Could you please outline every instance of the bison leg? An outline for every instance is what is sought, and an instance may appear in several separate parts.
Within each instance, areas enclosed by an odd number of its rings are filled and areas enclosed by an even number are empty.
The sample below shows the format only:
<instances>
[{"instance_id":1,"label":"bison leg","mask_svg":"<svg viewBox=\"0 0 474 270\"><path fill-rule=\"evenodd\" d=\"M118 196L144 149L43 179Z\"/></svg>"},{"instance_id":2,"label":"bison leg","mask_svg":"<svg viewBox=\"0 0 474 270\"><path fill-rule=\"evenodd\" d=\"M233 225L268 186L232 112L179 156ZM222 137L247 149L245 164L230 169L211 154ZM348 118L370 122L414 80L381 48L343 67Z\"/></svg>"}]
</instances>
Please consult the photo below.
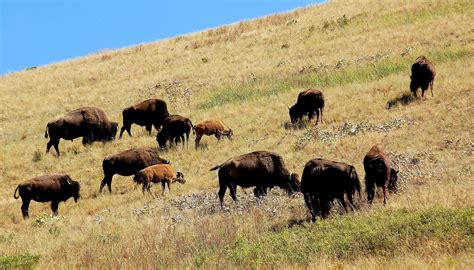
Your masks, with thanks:
<instances>
[{"instance_id":1,"label":"bison leg","mask_svg":"<svg viewBox=\"0 0 474 270\"><path fill-rule=\"evenodd\" d=\"M58 215L58 208L59 202L57 201L52 201L51 204L52 215L53 217Z\"/></svg>"},{"instance_id":2,"label":"bison leg","mask_svg":"<svg viewBox=\"0 0 474 270\"><path fill-rule=\"evenodd\" d=\"M188 131L186 134L186 147L188 150L189 141L189 137L190 133Z\"/></svg>"},{"instance_id":3,"label":"bison leg","mask_svg":"<svg viewBox=\"0 0 474 270\"><path fill-rule=\"evenodd\" d=\"M54 145L55 150L59 158L60 155L59 148L58 149L59 139Z\"/></svg>"},{"instance_id":4,"label":"bison leg","mask_svg":"<svg viewBox=\"0 0 474 270\"><path fill-rule=\"evenodd\" d=\"M309 210L312 217L312 222L316 222L316 218L317 214L314 208L314 207L313 203L314 199L312 199L312 196L308 194L304 194L304 199L307 206Z\"/></svg>"},{"instance_id":5,"label":"bison leg","mask_svg":"<svg viewBox=\"0 0 474 270\"><path fill-rule=\"evenodd\" d=\"M24 220L25 219L29 218L28 209L29 209L29 205L31 200L29 199L23 199L22 197L22 204L21 209Z\"/></svg>"},{"instance_id":6,"label":"bison leg","mask_svg":"<svg viewBox=\"0 0 474 270\"><path fill-rule=\"evenodd\" d=\"M317 125L319 121L320 115L319 109L317 109L316 112L316 117L317 117L315 125Z\"/></svg>"},{"instance_id":7,"label":"bison leg","mask_svg":"<svg viewBox=\"0 0 474 270\"><path fill-rule=\"evenodd\" d=\"M236 196L236 185L231 183L229 187L231 197L234 201L235 202L239 201L238 200Z\"/></svg>"},{"instance_id":8,"label":"bison leg","mask_svg":"<svg viewBox=\"0 0 474 270\"><path fill-rule=\"evenodd\" d=\"M151 135L152 128L152 124L147 124L146 126L146 130L148 133L148 135Z\"/></svg>"},{"instance_id":9,"label":"bison leg","mask_svg":"<svg viewBox=\"0 0 474 270\"><path fill-rule=\"evenodd\" d=\"M182 141L182 147L184 150L185 144L185 138L184 134L180 136L180 141Z\"/></svg>"},{"instance_id":10,"label":"bison leg","mask_svg":"<svg viewBox=\"0 0 474 270\"><path fill-rule=\"evenodd\" d=\"M164 195L166 187L166 183L164 180L162 183L162 195Z\"/></svg>"},{"instance_id":11,"label":"bison leg","mask_svg":"<svg viewBox=\"0 0 474 270\"><path fill-rule=\"evenodd\" d=\"M50 140L47 144L46 153L48 153L51 147L51 146L55 146L54 147L56 151L58 156L60 155L58 147L59 141L60 140L54 139L56 140L51 139Z\"/></svg>"},{"instance_id":12,"label":"bison leg","mask_svg":"<svg viewBox=\"0 0 474 270\"><path fill-rule=\"evenodd\" d=\"M112 193L111 187L112 177L111 175L107 174L105 174L103 180L102 179L101 184L99 189L99 193L101 193L104 186L107 184L109 192Z\"/></svg>"},{"instance_id":13,"label":"bison leg","mask_svg":"<svg viewBox=\"0 0 474 270\"><path fill-rule=\"evenodd\" d=\"M143 182L142 185L142 192L144 195L146 188L147 190L147 182Z\"/></svg>"},{"instance_id":14,"label":"bison leg","mask_svg":"<svg viewBox=\"0 0 474 270\"><path fill-rule=\"evenodd\" d=\"M338 199L343 207L344 208L344 212L346 213L348 212L347 209L347 203L345 201L344 197L344 193L341 193L343 194L339 196Z\"/></svg>"},{"instance_id":15,"label":"bison leg","mask_svg":"<svg viewBox=\"0 0 474 270\"><path fill-rule=\"evenodd\" d=\"M375 185L373 181L371 180L367 180L366 178L366 188L368 203L371 204L372 204L375 193Z\"/></svg>"},{"instance_id":16,"label":"bison leg","mask_svg":"<svg viewBox=\"0 0 474 270\"><path fill-rule=\"evenodd\" d=\"M321 119L321 123L323 123L323 108L320 108L319 111L320 111Z\"/></svg>"},{"instance_id":17,"label":"bison leg","mask_svg":"<svg viewBox=\"0 0 474 270\"><path fill-rule=\"evenodd\" d=\"M349 203L349 205L352 211L354 212L355 210L355 206L353 202L353 197L351 193L348 193L347 195Z\"/></svg>"},{"instance_id":18,"label":"bison leg","mask_svg":"<svg viewBox=\"0 0 474 270\"><path fill-rule=\"evenodd\" d=\"M125 130L126 132L127 130L127 134L128 133L130 137L132 137L131 132L131 125L125 124L125 122L121 129L120 133L119 138L122 138L122 136Z\"/></svg>"},{"instance_id":19,"label":"bison leg","mask_svg":"<svg viewBox=\"0 0 474 270\"><path fill-rule=\"evenodd\" d=\"M200 142L200 141L202 137L202 135L198 135L197 133L195 141L195 146L196 150L198 149Z\"/></svg>"},{"instance_id":20,"label":"bison leg","mask_svg":"<svg viewBox=\"0 0 474 270\"><path fill-rule=\"evenodd\" d=\"M387 194L387 189L385 185L382 187L383 191L384 205L385 207L386 204L386 200L387 196L386 192Z\"/></svg>"},{"instance_id":21,"label":"bison leg","mask_svg":"<svg viewBox=\"0 0 474 270\"><path fill-rule=\"evenodd\" d=\"M319 210L322 218L325 219L329 215L330 209L331 205L330 207L331 200L330 200L327 198L320 198L322 197L318 198L319 202Z\"/></svg>"},{"instance_id":22,"label":"bison leg","mask_svg":"<svg viewBox=\"0 0 474 270\"><path fill-rule=\"evenodd\" d=\"M222 185L221 183L220 188L218 192L219 199L220 201L221 207L223 207L224 196L226 192L227 188L227 186L223 184Z\"/></svg>"}]
</instances>

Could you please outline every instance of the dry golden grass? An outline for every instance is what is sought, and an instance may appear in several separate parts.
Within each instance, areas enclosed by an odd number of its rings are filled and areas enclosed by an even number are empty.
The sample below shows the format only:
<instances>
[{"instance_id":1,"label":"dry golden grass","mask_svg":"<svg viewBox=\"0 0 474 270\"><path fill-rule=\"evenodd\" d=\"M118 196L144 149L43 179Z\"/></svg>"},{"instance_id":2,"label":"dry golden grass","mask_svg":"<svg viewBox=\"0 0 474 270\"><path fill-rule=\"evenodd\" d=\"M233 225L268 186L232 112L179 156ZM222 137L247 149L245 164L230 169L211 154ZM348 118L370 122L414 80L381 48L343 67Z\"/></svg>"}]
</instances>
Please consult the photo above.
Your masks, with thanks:
<instances>
[{"instance_id":1,"label":"dry golden grass","mask_svg":"<svg viewBox=\"0 0 474 270\"><path fill-rule=\"evenodd\" d=\"M468 226L464 245L452 243L436 234L416 239L417 245L411 245L408 237L389 253L353 253L351 258L338 256L338 252L347 251L342 244L334 250L296 254L292 260L269 256L254 260L244 252L267 248L263 236L287 241L300 231L290 228L282 233L275 229L309 218L302 197L288 198L275 191L260 204L239 190L240 204L234 205L225 197L229 210L221 210L214 195L217 190L217 175L208 169L233 156L256 150L271 150L281 154L290 170L301 173L305 162L314 157L322 157L354 164L362 180L364 175L362 158L374 143L382 144L400 164L402 192L389 197L388 207L382 208L380 198L370 210L361 202L363 210L346 218L335 215L321 224L329 226L345 222L370 226L372 216L376 221L386 211L394 211L394 224L407 211L415 216L435 218L438 209L472 218L474 201L473 161L474 69L471 64L474 59L474 4L470 1L345 1L341 0L296 11L121 50L101 52L81 58L0 77L0 195L0 256L30 254L40 268L225 268L273 268L277 266L285 268L473 268L473 226ZM171 112L188 117L195 123L205 119L219 117L235 131L235 141L224 140L220 144L212 137L203 137L204 150L195 151L192 140L188 149L177 149L162 153L188 180L185 185L172 185L172 192L154 199L134 188L130 177L114 176L113 194L96 195L102 175L101 162L104 157L137 146L156 146L156 141L138 126L131 127L133 135L107 144L97 143L84 148L79 141L61 141L59 148L63 154L59 159L52 154L45 154L44 130L47 122L71 110L85 105L103 108L112 120L120 122L122 108L149 97L158 97L167 101ZM12 198L17 183L35 176L63 172L82 182L82 199L76 204L70 201L59 205L60 218L49 219L49 205L32 202L30 209L31 220L22 221L19 201ZM293 105L300 90L318 86L326 95L325 123L316 128L284 129L289 119L286 107ZM410 64L421 53L433 59L438 71L433 97L386 109L386 104L408 92ZM464 239L465 233L454 226L445 235ZM303 234L308 236L319 228L304 222ZM434 223L433 230L446 228ZM161 194L156 185L152 190Z\"/></svg>"}]
</instances>

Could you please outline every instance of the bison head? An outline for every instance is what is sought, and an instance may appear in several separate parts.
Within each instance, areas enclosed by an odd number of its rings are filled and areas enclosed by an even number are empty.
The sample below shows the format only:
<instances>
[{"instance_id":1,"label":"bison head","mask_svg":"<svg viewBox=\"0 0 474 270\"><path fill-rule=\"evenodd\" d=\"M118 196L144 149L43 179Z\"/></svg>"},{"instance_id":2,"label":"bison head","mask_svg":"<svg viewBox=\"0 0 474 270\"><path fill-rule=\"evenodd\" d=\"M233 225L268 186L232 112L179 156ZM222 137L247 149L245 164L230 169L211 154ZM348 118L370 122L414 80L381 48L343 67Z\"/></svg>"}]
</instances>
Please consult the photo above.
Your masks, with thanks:
<instances>
[{"instance_id":1,"label":"bison head","mask_svg":"<svg viewBox=\"0 0 474 270\"><path fill-rule=\"evenodd\" d=\"M300 117L299 112L297 105L298 104L296 104L289 108L289 114L292 125L293 124L297 123Z\"/></svg>"},{"instance_id":2,"label":"bison head","mask_svg":"<svg viewBox=\"0 0 474 270\"><path fill-rule=\"evenodd\" d=\"M229 130L226 136L227 136L228 139L231 140L233 139L233 131L234 130L230 129Z\"/></svg>"},{"instance_id":3,"label":"bison head","mask_svg":"<svg viewBox=\"0 0 474 270\"><path fill-rule=\"evenodd\" d=\"M116 122L111 122L111 126L109 130L109 133L108 140L114 140L116 136L118 129L118 123Z\"/></svg>"},{"instance_id":4,"label":"bison head","mask_svg":"<svg viewBox=\"0 0 474 270\"><path fill-rule=\"evenodd\" d=\"M71 197L73 197L75 202L77 203L77 201L80 197L80 183L71 179L69 176L67 176L62 178L62 184L64 192L67 194L68 198Z\"/></svg>"},{"instance_id":5,"label":"bison head","mask_svg":"<svg viewBox=\"0 0 474 270\"><path fill-rule=\"evenodd\" d=\"M295 192L300 192L300 184L299 175L296 173L291 173L290 177L290 181L288 183L288 188L287 190L289 195L291 195Z\"/></svg>"},{"instance_id":6,"label":"bison head","mask_svg":"<svg viewBox=\"0 0 474 270\"><path fill-rule=\"evenodd\" d=\"M175 179L174 178L172 182L178 182L182 184L186 183L186 180L184 178L184 174L181 172L177 172L177 175Z\"/></svg>"},{"instance_id":7,"label":"bison head","mask_svg":"<svg viewBox=\"0 0 474 270\"><path fill-rule=\"evenodd\" d=\"M167 137L163 131L162 131L157 134L156 139L160 147L160 148L164 148L166 147Z\"/></svg>"}]
</instances>

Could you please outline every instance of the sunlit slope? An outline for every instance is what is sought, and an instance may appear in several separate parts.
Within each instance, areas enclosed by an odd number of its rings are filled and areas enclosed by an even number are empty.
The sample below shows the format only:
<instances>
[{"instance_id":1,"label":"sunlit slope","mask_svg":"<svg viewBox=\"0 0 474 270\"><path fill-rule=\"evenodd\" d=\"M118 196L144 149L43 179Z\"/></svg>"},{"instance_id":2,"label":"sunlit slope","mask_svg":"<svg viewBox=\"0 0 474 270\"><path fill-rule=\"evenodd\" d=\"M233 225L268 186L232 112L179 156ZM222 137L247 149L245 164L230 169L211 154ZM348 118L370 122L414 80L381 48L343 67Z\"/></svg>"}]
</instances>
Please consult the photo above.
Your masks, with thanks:
<instances>
[{"instance_id":1,"label":"sunlit slope","mask_svg":"<svg viewBox=\"0 0 474 270\"><path fill-rule=\"evenodd\" d=\"M332 267L337 266L410 268L437 267L472 268L472 227L474 183L472 173L473 115L474 4L470 1L356 1L333 1L325 4L162 41L114 51L107 51L68 61L0 77L0 228L0 256L13 255L21 261L39 266L112 268L255 267ZM114 193L96 196L103 175L101 165L103 157L137 146L157 146L154 136L148 136L143 128L132 126L132 135L107 144L97 143L84 148L79 140L60 142L61 158L44 154L47 141L43 136L47 122L81 106L95 106L103 109L113 121L121 122L121 112L124 107L150 97L163 98L168 104L170 112L189 117L194 124L209 118L220 118L234 130L235 140L218 142L214 137L203 137L204 150L194 151L194 135L188 149L177 149L162 153L187 179L186 185L171 185L172 192L161 196L160 186L154 187L158 198L154 199L134 188L130 177L115 176L112 185ZM275 191L259 204L239 189L240 205L233 205L226 194L225 201L230 210L221 211L215 194L218 186L217 175L209 169L233 156L256 150L271 150L281 154L290 170L301 174L304 164L311 158L322 157L354 164L362 181L364 176L362 158L374 143L382 144L400 167L400 193L389 197L388 205L383 210L380 199L368 210L362 193L361 212L340 217L335 213L330 220L314 225L307 223L308 214L301 197L289 198ZM30 220L22 221L20 209L21 201L13 199L13 192L19 182L38 175L65 172L82 183L82 197L77 205L70 201L59 205L60 219L48 219L49 205L31 202ZM326 98L325 122L316 128L288 129L288 107L293 104L299 91L310 87L322 90ZM433 98L428 91L426 100L408 100L410 65L423 53L438 67ZM394 105L387 111L387 103Z\"/></svg>"}]
</instances>

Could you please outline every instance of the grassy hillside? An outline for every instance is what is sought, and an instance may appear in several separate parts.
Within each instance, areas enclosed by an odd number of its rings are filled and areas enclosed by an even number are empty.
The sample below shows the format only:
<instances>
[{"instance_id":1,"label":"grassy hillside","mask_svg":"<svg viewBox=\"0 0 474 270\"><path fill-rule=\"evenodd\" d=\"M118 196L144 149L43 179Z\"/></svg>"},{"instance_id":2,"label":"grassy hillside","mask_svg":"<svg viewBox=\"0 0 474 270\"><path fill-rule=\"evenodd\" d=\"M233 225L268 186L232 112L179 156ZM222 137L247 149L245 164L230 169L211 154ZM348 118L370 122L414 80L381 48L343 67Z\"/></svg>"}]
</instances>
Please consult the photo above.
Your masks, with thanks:
<instances>
[{"instance_id":1,"label":"grassy hillside","mask_svg":"<svg viewBox=\"0 0 474 270\"><path fill-rule=\"evenodd\" d=\"M0 267L31 266L50 268L282 268L474 268L473 252L474 186L473 167L474 89L474 2L465 0L430 1L346 1L341 0L281 14L122 50L101 52L81 58L0 77ZM151 189L157 193L156 200L134 188L130 177L114 176L113 194L96 195L102 175L101 163L104 157L137 146L157 146L154 136L148 136L143 128L132 126L132 134L114 142L83 147L80 139L72 142L62 140L59 146L63 154L60 158L44 153L47 141L44 137L45 123L83 105L103 108L112 120L120 122L122 108L149 97L163 98L168 104L170 112L188 117L195 123L217 116L234 129L235 140L218 143L215 138L203 137L204 149L195 152L192 140L188 149L174 149L162 153L188 180L185 185L175 184L163 197L158 186ZM300 173L308 159L320 157L354 164L361 179L365 174L361 163L365 153L376 143L383 145L400 167L400 193L390 196L386 208L378 197L373 207L367 208L365 195L358 201L361 211L342 216L335 213L327 220L311 225L302 196L288 197L276 189L261 201L238 189L239 204L234 204L226 194L226 209L221 210L217 197L217 175L208 169L233 156L256 150L271 150L281 154L290 170ZM35 176L53 173L67 173L82 184L80 201L59 204L59 218L49 218L49 204L31 203L29 220L22 220L19 200L13 200L13 192L18 183ZM300 129L288 128L288 107L295 103L298 92L308 88L320 88L326 96L325 123ZM408 98L410 65L421 53L433 61L438 70L433 97L428 93L426 100Z\"/></svg>"}]
</instances>

